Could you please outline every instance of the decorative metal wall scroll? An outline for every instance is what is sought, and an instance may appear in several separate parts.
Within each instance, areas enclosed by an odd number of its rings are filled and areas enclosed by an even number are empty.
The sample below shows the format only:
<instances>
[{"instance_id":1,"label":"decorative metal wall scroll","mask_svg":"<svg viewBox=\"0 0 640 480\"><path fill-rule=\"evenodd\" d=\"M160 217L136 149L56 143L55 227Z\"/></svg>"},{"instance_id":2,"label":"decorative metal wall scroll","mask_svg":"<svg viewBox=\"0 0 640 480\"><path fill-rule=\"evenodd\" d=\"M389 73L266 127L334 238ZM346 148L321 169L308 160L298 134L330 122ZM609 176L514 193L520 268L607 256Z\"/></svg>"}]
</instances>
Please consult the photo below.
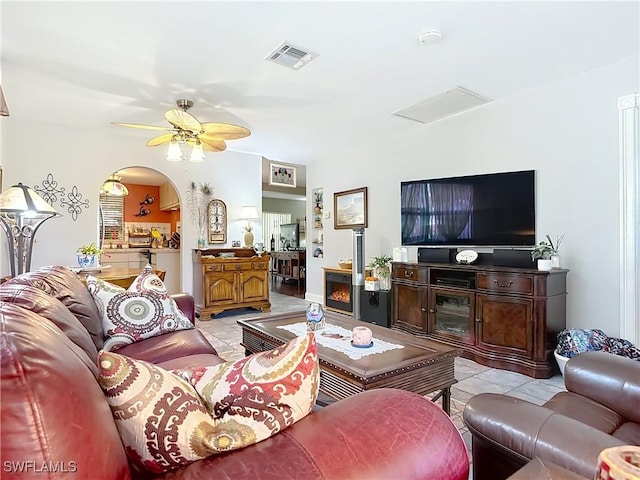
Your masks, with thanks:
<instances>
[{"instance_id":1,"label":"decorative metal wall scroll","mask_svg":"<svg viewBox=\"0 0 640 480\"><path fill-rule=\"evenodd\" d=\"M74 221L78 220L77 219L79 214L82 213L82 209L83 205L87 210L89 207L89 199L82 200L83 195L78 192L78 188L74 185L70 192L67 195L68 200L63 198L60 203L63 208L67 208L68 213L70 213Z\"/></svg>"},{"instance_id":2,"label":"decorative metal wall scroll","mask_svg":"<svg viewBox=\"0 0 640 480\"><path fill-rule=\"evenodd\" d=\"M35 185L34 189L46 202L52 206L58 201L58 195L64 198L65 187L58 187L58 183L53 177L52 173L49 173L46 178L46 179L42 181L42 187Z\"/></svg>"}]
</instances>

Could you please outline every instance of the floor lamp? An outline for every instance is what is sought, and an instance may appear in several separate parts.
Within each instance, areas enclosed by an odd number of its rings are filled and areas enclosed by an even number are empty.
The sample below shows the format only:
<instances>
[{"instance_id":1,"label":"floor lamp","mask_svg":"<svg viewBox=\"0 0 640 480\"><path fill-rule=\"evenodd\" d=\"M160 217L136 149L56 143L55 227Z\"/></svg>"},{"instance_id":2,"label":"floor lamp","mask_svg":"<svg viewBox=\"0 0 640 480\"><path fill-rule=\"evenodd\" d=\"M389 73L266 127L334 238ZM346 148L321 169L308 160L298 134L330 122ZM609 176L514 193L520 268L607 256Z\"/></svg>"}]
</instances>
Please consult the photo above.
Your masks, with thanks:
<instances>
[{"instance_id":1,"label":"floor lamp","mask_svg":"<svg viewBox=\"0 0 640 480\"><path fill-rule=\"evenodd\" d=\"M42 223L48 219L61 215L32 189L18 182L0 195L0 225L7 236L9 257L12 277L30 271L33 244L36 232Z\"/></svg>"}]
</instances>

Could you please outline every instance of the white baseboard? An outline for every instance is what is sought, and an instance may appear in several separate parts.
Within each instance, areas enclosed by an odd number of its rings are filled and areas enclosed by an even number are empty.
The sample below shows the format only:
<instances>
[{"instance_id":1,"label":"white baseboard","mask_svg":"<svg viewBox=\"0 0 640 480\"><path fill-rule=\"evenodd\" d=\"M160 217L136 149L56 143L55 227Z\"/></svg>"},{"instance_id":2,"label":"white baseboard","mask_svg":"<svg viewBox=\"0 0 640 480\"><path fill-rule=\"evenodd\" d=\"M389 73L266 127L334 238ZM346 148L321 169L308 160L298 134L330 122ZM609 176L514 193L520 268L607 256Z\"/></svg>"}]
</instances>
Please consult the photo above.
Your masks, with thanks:
<instances>
[{"instance_id":1,"label":"white baseboard","mask_svg":"<svg viewBox=\"0 0 640 480\"><path fill-rule=\"evenodd\" d=\"M322 295L314 294L312 294L307 292L306 294L305 292L305 300L307 300L311 302L320 303L318 304L324 305L324 299Z\"/></svg>"}]
</instances>

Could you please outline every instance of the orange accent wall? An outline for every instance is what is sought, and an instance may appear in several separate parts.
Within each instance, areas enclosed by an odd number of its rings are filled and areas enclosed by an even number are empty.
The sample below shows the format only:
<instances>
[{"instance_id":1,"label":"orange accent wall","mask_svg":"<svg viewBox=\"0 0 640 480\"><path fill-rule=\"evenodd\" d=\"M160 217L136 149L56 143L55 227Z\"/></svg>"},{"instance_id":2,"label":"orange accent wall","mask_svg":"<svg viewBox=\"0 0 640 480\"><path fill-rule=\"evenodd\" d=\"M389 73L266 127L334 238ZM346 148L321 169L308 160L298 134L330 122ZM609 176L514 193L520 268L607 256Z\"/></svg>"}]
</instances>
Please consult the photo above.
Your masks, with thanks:
<instances>
[{"instance_id":1,"label":"orange accent wall","mask_svg":"<svg viewBox=\"0 0 640 480\"><path fill-rule=\"evenodd\" d=\"M129 191L129 195L124 198L124 222L143 222L172 223L172 231L175 231L175 221L173 212L160 211L159 200L159 186L152 186L132 184L125 184ZM147 194L154 198L154 202L148 205L142 207L149 209L150 213L145 216L136 216L140 211L140 202L144 201Z\"/></svg>"}]
</instances>

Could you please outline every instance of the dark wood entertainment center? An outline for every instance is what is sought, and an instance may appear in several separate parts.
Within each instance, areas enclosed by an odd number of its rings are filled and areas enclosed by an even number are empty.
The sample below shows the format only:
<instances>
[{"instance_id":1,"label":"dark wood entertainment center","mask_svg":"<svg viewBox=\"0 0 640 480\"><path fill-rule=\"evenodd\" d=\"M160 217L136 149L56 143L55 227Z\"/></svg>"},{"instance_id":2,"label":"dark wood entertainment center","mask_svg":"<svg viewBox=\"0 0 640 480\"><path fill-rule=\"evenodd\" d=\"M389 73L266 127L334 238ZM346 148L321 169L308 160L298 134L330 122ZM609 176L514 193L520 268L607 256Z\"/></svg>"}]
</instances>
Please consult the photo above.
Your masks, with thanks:
<instances>
[{"instance_id":1,"label":"dark wood entertainment center","mask_svg":"<svg viewBox=\"0 0 640 480\"><path fill-rule=\"evenodd\" d=\"M556 334L566 327L566 278L568 270L539 271L534 269L485 265L465 265L441 263L416 263L394 262L392 270L392 327L463 349L462 356L487 366L518 372L536 378L548 378L558 372L553 353L556 343Z\"/></svg>"}]
</instances>

